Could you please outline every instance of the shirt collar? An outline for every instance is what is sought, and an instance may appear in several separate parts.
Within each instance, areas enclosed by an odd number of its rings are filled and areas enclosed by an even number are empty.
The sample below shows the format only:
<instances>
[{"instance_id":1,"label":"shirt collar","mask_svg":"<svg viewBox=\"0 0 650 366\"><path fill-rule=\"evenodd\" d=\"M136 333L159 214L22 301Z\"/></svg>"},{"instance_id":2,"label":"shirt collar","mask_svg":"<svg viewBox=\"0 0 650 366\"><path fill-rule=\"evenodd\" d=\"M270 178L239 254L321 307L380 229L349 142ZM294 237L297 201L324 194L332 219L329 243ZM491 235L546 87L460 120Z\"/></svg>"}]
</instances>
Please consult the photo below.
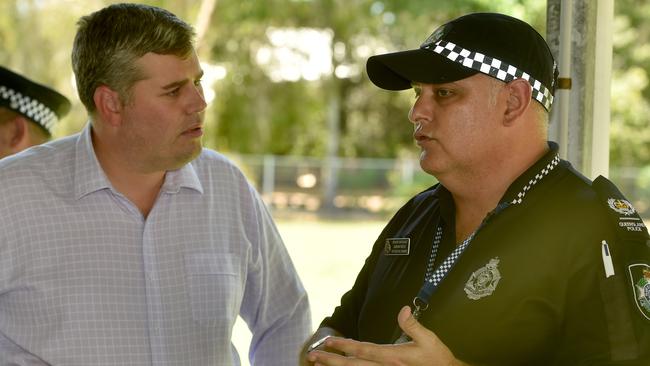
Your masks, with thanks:
<instances>
[{"instance_id":1,"label":"shirt collar","mask_svg":"<svg viewBox=\"0 0 650 366\"><path fill-rule=\"evenodd\" d=\"M204 191L201 183L194 167L191 162L176 170L168 171L165 176L165 180L161 189L164 193L174 194L179 192L182 187L189 188L194 190L202 194Z\"/></svg>"},{"instance_id":2,"label":"shirt collar","mask_svg":"<svg viewBox=\"0 0 650 366\"><path fill-rule=\"evenodd\" d=\"M88 123L79 135L76 144L74 157L75 161L74 181L75 199L79 199L91 193L104 189L109 189L116 192L101 167L98 161L93 147L91 134L92 128L91 123ZM204 192L200 181L193 165L189 163L179 169L167 172L161 190L166 193L174 194L179 192L181 187L190 188L200 193Z\"/></svg>"},{"instance_id":3,"label":"shirt collar","mask_svg":"<svg viewBox=\"0 0 650 366\"><path fill-rule=\"evenodd\" d=\"M549 149L546 154L516 179L510 186L499 203L506 204L518 204L522 203L527 193L540 181L556 168L560 161L558 153L558 145L553 142L548 142Z\"/></svg>"},{"instance_id":4,"label":"shirt collar","mask_svg":"<svg viewBox=\"0 0 650 366\"><path fill-rule=\"evenodd\" d=\"M76 143L74 159L75 159L74 182L75 198L79 199L86 195L96 191L112 187L108 179L105 175L98 162L93 149L91 134L91 123L88 122L85 127L80 133Z\"/></svg>"},{"instance_id":5,"label":"shirt collar","mask_svg":"<svg viewBox=\"0 0 650 366\"><path fill-rule=\"evenodd\" d=\"M552 171L560 162L557 143L548 141L549 149L546 154L522 174L511 184L499 203L502 207L511 204L518 204L522 203L526 195L535 185ZM441 184L437 187L436 194L439 198L443 217L453 217L454 211L454 206L453 199L450 192Z\"/></svg>"}]
</instances>

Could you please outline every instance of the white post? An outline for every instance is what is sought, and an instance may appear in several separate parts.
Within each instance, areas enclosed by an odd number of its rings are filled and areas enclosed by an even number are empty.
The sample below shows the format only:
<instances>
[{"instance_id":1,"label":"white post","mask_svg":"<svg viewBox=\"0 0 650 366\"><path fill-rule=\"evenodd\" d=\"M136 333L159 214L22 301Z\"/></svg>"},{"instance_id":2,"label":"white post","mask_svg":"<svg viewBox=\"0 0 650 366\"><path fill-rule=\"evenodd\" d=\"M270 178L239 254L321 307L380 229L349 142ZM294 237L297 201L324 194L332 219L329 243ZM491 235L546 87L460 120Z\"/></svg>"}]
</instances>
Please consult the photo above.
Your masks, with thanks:
<instances>
[{"instance_id":1,"label":"white post","mask_svg":"<svg viewBox=\"0 0 650 366\"><path fill-rule=\"evenodd\" d=\"M558 100L559 116L559 149L560 157L567 160L568 154L570 97L571 77L572 21L572 13L573 5L572 0L561 0L560 21L560 35L559 70L559 89L556 90L555 96Z\"/></svg>"},{"instance_id":2,"label":"white post","mask_svg":"<svg viewBox=\"0 0 650 366\"><path fill-rule=\"evenodd\" d=\"M590 178L608 174L609 146L610 94L612 58L613 0L576 0L572 1L562 0L547 0L547 39L558 62L563 63L562 59L570 55L570 72L565 74L561 65L560 76L571 74L571 89L556 90L556 97L570 93L571 101L566 103L563 96L553 108L549 128L549 139L556 141L560 144L561 156L570 161L575 168ZM565 39L564 31L572 30L570 44ZM570 27L565 26L569 12L573 18ZM568 108L568 121L565 113L564 108ZM570 54L565 50L570 45Z\"/></svg>"},{"instance_id":3,"label":"white post","mask_svg":"<svg viewBox=\"0 0 650 366\"><path fill-rule=\"evenodd\" d=\"M584 162L584 173L593 179L600 175L608 176L609 172L609 135L610 119L611 77L613 46L612 34L613 28L614 0L598 0L595 30L594 84L592 89L593 97L593 122L590 136L586 136L587 141L591 140L588 146L589 151L585 154L591 157Z\"/></svg>"}]
</instances>

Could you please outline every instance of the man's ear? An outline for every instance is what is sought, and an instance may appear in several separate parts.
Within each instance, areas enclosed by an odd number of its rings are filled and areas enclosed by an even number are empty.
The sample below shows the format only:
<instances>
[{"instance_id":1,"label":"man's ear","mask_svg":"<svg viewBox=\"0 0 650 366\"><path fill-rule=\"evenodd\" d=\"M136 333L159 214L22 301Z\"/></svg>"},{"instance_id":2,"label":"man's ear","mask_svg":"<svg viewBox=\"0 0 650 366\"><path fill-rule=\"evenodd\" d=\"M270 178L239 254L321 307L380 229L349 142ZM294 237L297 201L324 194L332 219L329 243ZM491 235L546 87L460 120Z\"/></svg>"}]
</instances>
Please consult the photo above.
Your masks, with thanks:
<instances>
[{"instance_id":1,"label":"man's ear","mask_svg":"<svg viewBox=\"0 0 650 366\"><path fill-rule=\"evenodd\" d=\"M17 153L29 147L35 145L31 140L29 133L29 128L28 124L31 122L21 115L18 115L7 122L5 131L7 134L8 149L13 154Z\"/></svg>"},{"instance_id":2,"label":"man's ear","mask_svg":"<svg viewBox=\"0 0 650 366\"><path fill-rule=\"evenodd\" d=\"M107 86L101 85L95 89L93 97L97 112L101 118L111 126L115 126L119 124L121 120L120 116L121 116L123 106L118 93Z\"/></svg>"},{"instance_id":3,"label":"man's ear","mask_svg":"<svg viewBox=\"0 0 650 366\"><path fill-rule=\"evenodd\" d=\"M508 98L506 104L506 109L504 117L504 123L510 124L519 118L528 108L532 100L532 86L524 79L515 79L507 84L506 87L508 91Z\"/></svg>"}]
</instances>

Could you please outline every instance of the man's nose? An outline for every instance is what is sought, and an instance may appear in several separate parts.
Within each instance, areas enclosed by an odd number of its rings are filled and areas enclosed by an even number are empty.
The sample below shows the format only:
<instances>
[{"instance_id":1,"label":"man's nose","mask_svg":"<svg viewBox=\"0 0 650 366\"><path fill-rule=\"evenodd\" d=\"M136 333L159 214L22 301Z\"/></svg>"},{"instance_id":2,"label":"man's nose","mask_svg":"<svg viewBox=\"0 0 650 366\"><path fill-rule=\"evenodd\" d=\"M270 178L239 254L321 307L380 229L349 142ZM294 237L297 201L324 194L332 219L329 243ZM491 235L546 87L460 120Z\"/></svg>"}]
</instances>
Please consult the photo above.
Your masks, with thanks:
<instances>
[{"instance_id":1,"label":"man's nose","mask_svg":"<svg viewBox=\"0 0 650 366\"><path fill-rule=\"evenodd\" d=\"M431 110L431 103L427 103L422 96L418 96L410 110L408 116L410 122L415 124L425 118L430 114Z\"/></svg>"},{"instance_id":2,"label":"man's nose","mask_svg":"<svg viewBox=\"0 0 650 366\"><path fill-rule=\"evenodd\" d=\"M193 88L191 98L190 109L192 113L200 112L204 110L207 106L204 95L203 90L200 84Z\"/></svg>"}]
</instances>

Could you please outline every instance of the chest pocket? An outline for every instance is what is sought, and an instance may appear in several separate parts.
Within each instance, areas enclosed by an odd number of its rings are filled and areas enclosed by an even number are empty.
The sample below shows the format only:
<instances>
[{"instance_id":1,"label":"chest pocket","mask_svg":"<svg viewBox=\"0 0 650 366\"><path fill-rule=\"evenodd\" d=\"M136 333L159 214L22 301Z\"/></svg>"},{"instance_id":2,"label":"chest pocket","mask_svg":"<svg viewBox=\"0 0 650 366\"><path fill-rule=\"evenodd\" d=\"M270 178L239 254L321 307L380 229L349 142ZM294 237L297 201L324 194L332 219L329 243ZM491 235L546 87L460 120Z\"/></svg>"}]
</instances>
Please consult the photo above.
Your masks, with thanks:
<instances>
[{"instance_id":1,"label":"chest pocket","mask_svg":"<svg viewBox=\"0 0 650 366\"><path fill-rule=\"evenodd\" d=\"M241 258L238 254L228 253L211 254L201 253L186 254L185 260L187 285L193 320L203 326L214 326L233 323L238 314L242 296Z\"/></svg>"}]
</instances>

